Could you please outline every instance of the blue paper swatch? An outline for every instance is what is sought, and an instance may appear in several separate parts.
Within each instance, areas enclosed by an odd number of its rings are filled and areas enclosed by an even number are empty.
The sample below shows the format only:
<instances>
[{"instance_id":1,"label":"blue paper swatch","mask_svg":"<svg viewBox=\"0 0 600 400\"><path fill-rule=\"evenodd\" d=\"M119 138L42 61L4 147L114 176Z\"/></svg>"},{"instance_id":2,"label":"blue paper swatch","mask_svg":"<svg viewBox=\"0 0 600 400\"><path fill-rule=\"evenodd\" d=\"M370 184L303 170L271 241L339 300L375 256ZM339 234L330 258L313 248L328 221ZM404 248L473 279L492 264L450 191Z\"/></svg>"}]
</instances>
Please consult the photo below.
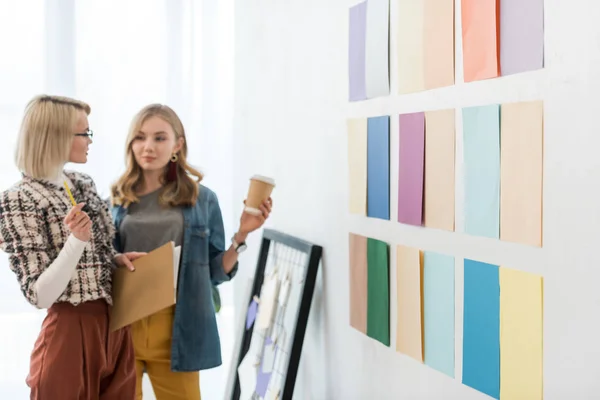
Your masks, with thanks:
<instances>
[{"instance_id":1,"label":"blue paper swatch","mask_svg":"<svg viewBox=\"0 0 600 400\"><path fill-rule=\"evenodd\" d=\"M432 252L424 252L423 290L424 302L424 360L425 364L449 376L454 378L455 350L455 278L454 257Z\"/></svg>"},{"instance_id":2,"label":"blue paper swatch","mask_svg":"<svg viewBox=\"0 0 600 400\"><path fill-rule=\"evenodd\" d=\"M464 305L463 348L463 364L462 383L498 400L500 388L500 349L499 326L500 318L499 314L500 302L499 271L498 266L466 259L464 259Z\"/></svg>"},{"instance_id":3,"label":"blue paper swatch","mask_svg":"<svg viewBox=\"0 0 600 400\"><path fill-rule=\"evenodd\" d=\"M390 219L390 199L389 159L390 155L389 136L389 116L376 117L368 118L367 125L367 216L386 220Z\"/></svg>"},{"instance_id":4,"label":"blue paper swatch","mask_svg":"<svg viewBox=\"0 0 600 400\"><path fill-rule=\"evenodd\" d=\"M473 235L494 238L499 238L500 198L500 110L498 105L487 105L489 106L471 107L463 109L463 127L465 182L465 207L464 211L465 219L465 233Z\"/></svg>"}]
</instances>

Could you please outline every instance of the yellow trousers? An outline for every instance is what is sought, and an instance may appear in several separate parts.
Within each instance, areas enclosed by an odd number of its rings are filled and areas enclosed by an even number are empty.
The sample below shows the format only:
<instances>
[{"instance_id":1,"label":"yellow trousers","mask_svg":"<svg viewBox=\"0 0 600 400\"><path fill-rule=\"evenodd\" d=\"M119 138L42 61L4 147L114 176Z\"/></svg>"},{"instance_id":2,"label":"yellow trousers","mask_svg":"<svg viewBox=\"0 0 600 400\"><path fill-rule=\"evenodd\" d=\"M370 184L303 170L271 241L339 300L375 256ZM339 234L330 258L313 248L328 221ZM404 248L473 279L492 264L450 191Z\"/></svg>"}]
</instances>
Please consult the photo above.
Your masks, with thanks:
<instances>
[{"instance_id":1,"label":"yellow trousers","mask_svg":"<svg viewBox=\"0 0 600 400\"><path fill-rule=\"evenodd\" d=\"M201 400L199 378L199 372L172 372L170 366L172 335L174 312L174 307L170 307L157 313L132 324L132 334L135 352L137 377L136 400L142 400L142 380L144 371L148 374L157 400Z\"/></svg>"}]
</instances>

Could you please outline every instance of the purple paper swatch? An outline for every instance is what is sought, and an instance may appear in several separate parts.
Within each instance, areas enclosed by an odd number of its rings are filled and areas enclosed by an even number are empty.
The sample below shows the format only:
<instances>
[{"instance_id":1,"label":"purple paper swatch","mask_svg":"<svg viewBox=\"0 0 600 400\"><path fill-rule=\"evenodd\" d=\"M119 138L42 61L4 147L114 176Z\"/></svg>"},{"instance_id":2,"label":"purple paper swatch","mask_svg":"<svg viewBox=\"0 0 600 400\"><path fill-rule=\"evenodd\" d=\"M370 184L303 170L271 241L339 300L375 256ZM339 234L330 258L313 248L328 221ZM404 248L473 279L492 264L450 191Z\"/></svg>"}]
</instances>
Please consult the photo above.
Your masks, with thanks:
<instances>
[{"instance_id":1,"label":"purple paper swatch","mask_svg":"<svg viewBox=\"0 0 600 400\"><path fill-rule=\"evenodd\" d=\"M501 0L500 5L500 54L501 76L540 69L544 67L544 0Z\"/></svg>"},{"instance_id":2,"label":"purple paper swatch","mask_svg":"<svg viewBox=\"0 0 600 400\"><path fill-rule=\"evenodd\" d=\"M423 190L425 137L425 116L423 112L404 114L399 116L399 167L398 190L398 222L407 224L420 226L422 222Z\"/></svg>"},{"instance_id":3,"label":"purple paper swatch","mask_svg":"<svg viewBox=\"0 0 600 400\"><path fill-rule=\"evenodd\" d=\"M258 303L253 299L248 309L246 321L246 330L247 330L251 327L254 322L256 318L258 307Z\"/></svg>"},{"instance_id":4,"label":"purple paper swatch","mask_svg":"<svg viewBox=\"0 0 600 400\"><path fill-rule=\"evenodd\" d=\"M352 101L366 100L365 56L366 48L366 24L367 4L365 0L349 9L349 46L348 50L349 76L349 100Z\"/></svg>"},{"instance_id":5,"label":"purple paper swatch","mask_svg":"<svg viewBox=\"0 0 600 400\"><path fill-rule=\"evenodd\" d=\"M264 356L261 360L260 366L258 370L257 378L257 382L255 392L260 396L264 398L268 389L268 385L272 375L273 366L270 366L268 373L263 372L264 368ZM265 348L273 343L270 337L266 337L264 345Z\"/></svg>"}]
</instances>

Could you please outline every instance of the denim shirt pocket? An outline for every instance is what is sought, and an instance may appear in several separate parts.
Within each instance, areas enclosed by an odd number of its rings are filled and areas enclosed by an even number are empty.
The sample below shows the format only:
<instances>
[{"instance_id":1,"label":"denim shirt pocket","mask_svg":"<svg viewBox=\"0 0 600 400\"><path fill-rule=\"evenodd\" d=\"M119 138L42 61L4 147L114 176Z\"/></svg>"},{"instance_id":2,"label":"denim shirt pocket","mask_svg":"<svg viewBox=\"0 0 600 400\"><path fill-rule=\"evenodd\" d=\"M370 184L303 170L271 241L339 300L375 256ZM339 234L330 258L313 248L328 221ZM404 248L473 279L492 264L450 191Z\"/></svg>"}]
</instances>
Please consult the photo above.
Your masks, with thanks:
<instances>
[{"instance_id":1,"label":"denim shirt pocket","mask_svg":"<svg viewBox=\"0 0 600 400\"><path fill-rule=\"evenodd\" d=\"M209 263L209 249L210 229L205 226L197 225L191 227L190 241L188 250L189 260L192 265L197 265L205 267L208 267Z\"/></svg>"}]
</instances>

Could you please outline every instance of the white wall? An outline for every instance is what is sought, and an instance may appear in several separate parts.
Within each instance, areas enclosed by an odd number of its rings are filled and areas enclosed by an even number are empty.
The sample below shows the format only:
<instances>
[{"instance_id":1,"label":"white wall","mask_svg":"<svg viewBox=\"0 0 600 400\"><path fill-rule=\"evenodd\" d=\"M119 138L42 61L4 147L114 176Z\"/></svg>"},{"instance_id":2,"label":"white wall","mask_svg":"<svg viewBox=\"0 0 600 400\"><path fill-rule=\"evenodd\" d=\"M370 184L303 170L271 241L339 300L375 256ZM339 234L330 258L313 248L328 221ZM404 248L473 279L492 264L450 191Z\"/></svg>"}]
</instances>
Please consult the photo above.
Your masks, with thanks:
<instances>
[{"instance_id":1,"label":"white wall","mask_svg":"<svg viewBox=\"0 0 600 400\"><path fill-rule=\"evenodd\" d=\"M600 276L599 227L600 193L597 189L600 175L598 122L600 82L600 3L596 0L545 0L546 70L463 85L460 36L457 40L457 84L453 87L405 96L394 95L357 104L347 103L347 9L355 0L236 1L236 60L234 198L244 198L249 176L254 173L273 175L279 183L274 194L275 211L268 225L325 246L324 262L305 341L297 387L298 399L481 399L487 397L461 384L462 324L462 256L541 274L545 278L544 389L546 399L587 399L597 397L600 389L600 322ZM536 99L545 100L544 246L542 250L454 233L411 227L392 222L350 216L347 211L348 182L345 119L349 117L370 116ZM456 339L456 381L400 354L385 347L350 328L348 321L348 235L350 231L385 240L394 245L403 244L457 256ZM392 119L391 191L392 221L396 220L397 188L397 118ZM462 153L460 113L457 113L457 228L462 229ZM251 276L259 242L255 234L250 251L244 254L241 275ZM392 52L395 44L397 1L392 0ZM391 338L395 338L395 290L392 285ZM460 0L457 4L456 29L460 32ZM392 72L396 64L395 51L391 54ZM395 253L392 249L391 266L395 265ZM392 88L398 78L392 73ZM396 281L394 267L390 282Z\"/></svg>"}]
</instances>

